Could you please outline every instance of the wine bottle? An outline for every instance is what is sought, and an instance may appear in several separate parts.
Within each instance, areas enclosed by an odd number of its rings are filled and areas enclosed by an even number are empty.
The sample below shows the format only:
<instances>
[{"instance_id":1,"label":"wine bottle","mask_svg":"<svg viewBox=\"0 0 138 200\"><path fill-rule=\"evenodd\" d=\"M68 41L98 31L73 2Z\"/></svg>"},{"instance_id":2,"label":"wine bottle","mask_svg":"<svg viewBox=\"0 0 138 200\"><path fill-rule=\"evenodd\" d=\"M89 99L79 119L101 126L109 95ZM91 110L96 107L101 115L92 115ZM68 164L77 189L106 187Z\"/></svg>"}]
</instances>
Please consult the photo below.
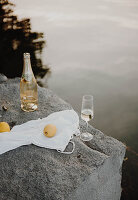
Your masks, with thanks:
<instances>
[{"instance_id":1,"label":"wine bottle","mask_svg":"<svg viewBox=\"0 0 138 200\"><path fill-rule=\"evenodd\" d=\"M20 93L21 105L21 109L24 111L29 112L37 110L38 106L38 96L37 87L37 83L32 70L30 58L30 53L24 53L24 62L23 71L20 83Z\"/></svg>"}]
</instances>

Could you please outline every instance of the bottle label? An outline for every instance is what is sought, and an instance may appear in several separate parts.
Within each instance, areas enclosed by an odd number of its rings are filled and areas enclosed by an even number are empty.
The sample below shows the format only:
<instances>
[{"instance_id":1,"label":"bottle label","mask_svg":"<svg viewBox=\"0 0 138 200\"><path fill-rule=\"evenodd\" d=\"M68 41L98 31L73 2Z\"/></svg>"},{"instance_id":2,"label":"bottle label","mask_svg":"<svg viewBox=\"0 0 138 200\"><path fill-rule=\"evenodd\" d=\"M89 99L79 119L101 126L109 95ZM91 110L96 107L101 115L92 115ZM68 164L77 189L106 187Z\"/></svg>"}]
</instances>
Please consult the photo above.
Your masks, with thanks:
<instances>
[{"instance_id":1,"label":"bottle label","mask_svg":"<svg viewBox=\"0 0 138 200\"><path fill-rule=\"evenodd\" d=\"M27 81L31 81L32 78L32 74L26 73L27 74L23 74L22 77L24 79Z\"/></svg>"}]
</instances>

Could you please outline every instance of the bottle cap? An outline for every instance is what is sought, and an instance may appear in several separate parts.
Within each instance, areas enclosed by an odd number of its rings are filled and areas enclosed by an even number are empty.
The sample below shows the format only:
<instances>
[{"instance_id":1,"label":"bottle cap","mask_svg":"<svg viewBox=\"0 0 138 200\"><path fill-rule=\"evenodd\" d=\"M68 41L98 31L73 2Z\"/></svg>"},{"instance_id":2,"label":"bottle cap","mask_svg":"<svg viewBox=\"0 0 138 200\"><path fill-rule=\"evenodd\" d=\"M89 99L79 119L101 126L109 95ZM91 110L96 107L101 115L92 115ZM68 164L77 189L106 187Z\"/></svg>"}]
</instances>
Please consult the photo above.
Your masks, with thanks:
<instances>
[{"instance_id":1,"label":"bottle cap","mask_svg":"<svg viewBox=\"0 0 138 200\"><path fill-rule=\"evenodd\" d=\"M30 58L30 53L24 53L23 56L24 54L24 58Z\"/></svg>"}]
</instances>

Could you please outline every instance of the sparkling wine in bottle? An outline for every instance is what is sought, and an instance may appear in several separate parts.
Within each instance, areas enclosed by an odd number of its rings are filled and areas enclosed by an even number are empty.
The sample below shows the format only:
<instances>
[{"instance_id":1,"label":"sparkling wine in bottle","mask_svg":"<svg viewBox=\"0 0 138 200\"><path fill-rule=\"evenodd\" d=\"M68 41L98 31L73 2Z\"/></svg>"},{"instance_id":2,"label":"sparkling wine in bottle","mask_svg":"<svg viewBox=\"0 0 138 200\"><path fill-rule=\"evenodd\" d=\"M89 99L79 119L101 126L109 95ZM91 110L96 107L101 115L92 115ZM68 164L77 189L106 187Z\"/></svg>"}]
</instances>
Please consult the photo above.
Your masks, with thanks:
<instances>
[{"instance_id":1,"label":"sparkling wine in bottle","mask_svg":"<svg viewBox=\"0 0 138 200\"><path fill-rule=\"evenodd\" d=\"M24 64L23 71L20 83L20 93L21 105L21 109L24 111L29 112L37 110L38 106L38 96L37 87L37 83L32 70L30 58L30 54L28 53L24 53Z\"/></svg>"}]
</instances>

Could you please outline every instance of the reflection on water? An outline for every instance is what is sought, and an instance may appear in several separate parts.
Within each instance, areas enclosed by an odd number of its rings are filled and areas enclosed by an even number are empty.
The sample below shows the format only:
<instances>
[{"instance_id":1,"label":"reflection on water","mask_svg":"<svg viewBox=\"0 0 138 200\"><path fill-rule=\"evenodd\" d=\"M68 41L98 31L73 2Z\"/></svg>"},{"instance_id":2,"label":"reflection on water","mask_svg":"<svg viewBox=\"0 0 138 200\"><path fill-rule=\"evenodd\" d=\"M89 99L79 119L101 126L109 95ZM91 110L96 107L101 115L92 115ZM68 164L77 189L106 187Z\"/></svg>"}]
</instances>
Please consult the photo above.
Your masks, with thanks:
<instances>
[{"instance_id":1,"label":"reflection on water","mask_svg":"<svg viewBox=\"0 0 138 200\"><path fill-rule=\"evenodd\" d=\"M21 17L31 16L32 26L33 30L38 30L45 33L45 38L47 38L47 47L43 51L43 61L51 66L52 72L47 84L45 82L47 75L41 82L53 90L62 98L69 102L79 113L81 109L81 99L84 94L92 94L94 98L95 117L91 124L105 133L114 137L125 143L129 146L126 156L129 159L124 162L123 171L123 191L122 200L137 199L137 167L138 161L137 156L138 146L137 144L138 138L137 134L138 130L137 124L138 114L138 95L137 90L138 68L138 58L137 54L138 50L138 2L134 0L129 0L125 1L119 0L71 0L67 1L63 0L50 0L41 0L41 5L39 0L29 0L19 1L15 0L17 6L15 12ZM15 41L15 47L19 44Z\"/></svg>"},{"instance_id":2,"label":"reflection on water","mask_svg":"<svg viewBox=\"0 0 138 200\"><path fill-rule=\"evenodd\" d=\"M23 64L23 54L24 52L28 52L31 54L31 58L33 70L35 74L36 75L43 78L48 70L48 68L42 66L42 62L40 58L39 58L45 43L42 39L43 38L43 34L42 33L32 32L31 31L30 19L27 18L22 20L18 20L16 16L13 13L13 7L14 5L8 2L10 1L6 0L0 0L0 73L2 73L11 78L12 77L21 76L22 72Z\"/></svg>"}]
</instances>

